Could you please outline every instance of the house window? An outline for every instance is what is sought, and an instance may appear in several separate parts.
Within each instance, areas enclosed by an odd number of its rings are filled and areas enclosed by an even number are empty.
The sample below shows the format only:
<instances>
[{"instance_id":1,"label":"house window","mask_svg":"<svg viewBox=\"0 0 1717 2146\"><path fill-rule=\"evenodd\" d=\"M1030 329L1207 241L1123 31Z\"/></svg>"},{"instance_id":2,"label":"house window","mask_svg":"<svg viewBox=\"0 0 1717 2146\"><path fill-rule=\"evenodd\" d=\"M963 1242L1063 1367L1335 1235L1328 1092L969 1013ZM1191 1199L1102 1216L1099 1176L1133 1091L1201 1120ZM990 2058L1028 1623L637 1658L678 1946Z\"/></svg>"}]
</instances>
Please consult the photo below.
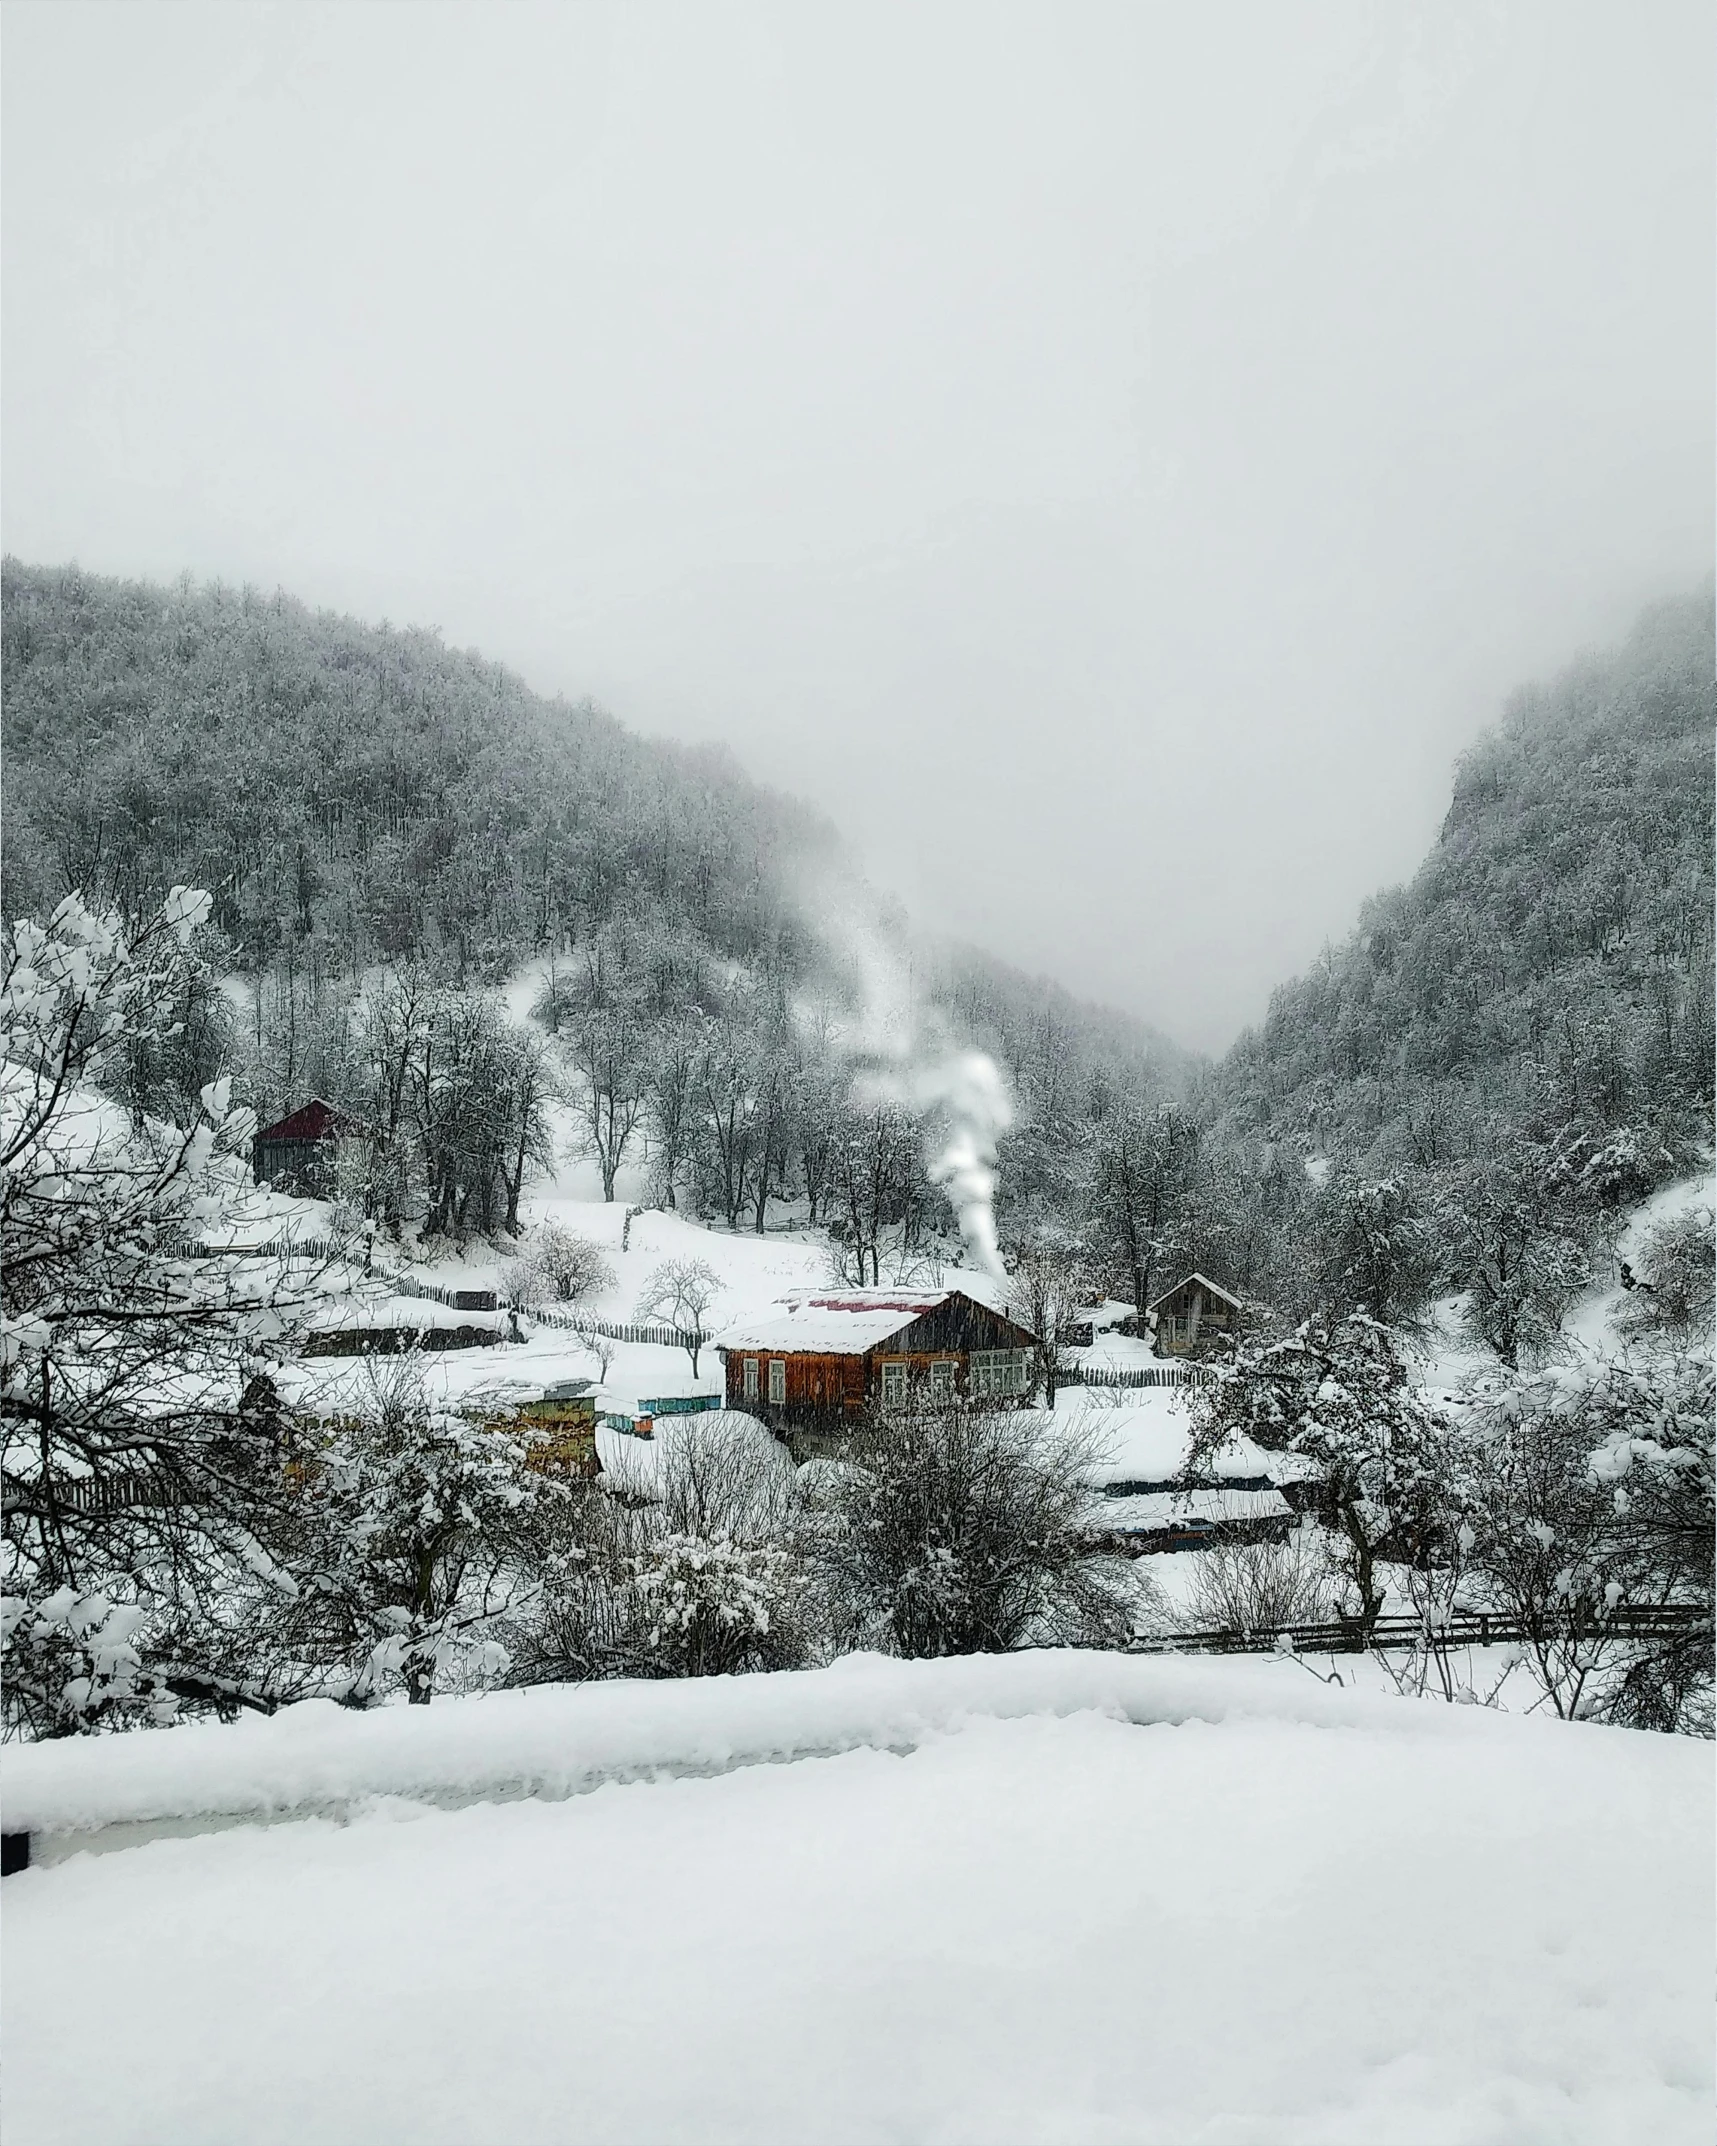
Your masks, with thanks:
<instances>
[{"instance_id":1,"label":"house window","mask_svg":"<svg viewBox=\"0 0 1717 2146\"><path fill-rule=\"evenodd\" d=\"M743 1360L743 1395L748 1400L756 1400L759 1394L759 1366L758 1359L748 1357Z\"/></svg>"},{"instance_id":2,"label":"house window","mask_svg":"<svg viewBox=\"0 0 1717 2146\"><path fill-rule=\"evenodd\" d=\"M881 1393L884 1404L898 1404L905 1403L907 1391L907 1365L903 1362L885 1362L881 1368Z\"/></svg>"},{"instance_id":3,"label":"house window","mask_svg":"<svg viewBox=\"0 0 1717 2146\"><path fill-rule=\"evenodd\" d=\"M930 1369L930 1389L933 1400L949 1400L954 1395L956 1364L951 1358L932 1362Z\"/></svg>"},{"instance_id":4,"label":"house window","mask_svg":"<svg viewBox=\"0 0 1717 2146\"><path fill-rule=\"evenodd\" d=\"M970 1361L969 1386L973 1396L1016 1396L1026 1393L1028 1382L1027 1354L1023 1351L973 1351Z\"/></svg>"},{"instance_id":5,"label":"house window","mask_svg":"<svg viewBox=\"0 0 1717 2146\"><path fill-rule=\"evenodd\" d=\"M784 1360L774 1359L769 1364L768 1394L771 1405L783 1405L786 1399L786 1365Z\"/></svg>"}]
</instances>

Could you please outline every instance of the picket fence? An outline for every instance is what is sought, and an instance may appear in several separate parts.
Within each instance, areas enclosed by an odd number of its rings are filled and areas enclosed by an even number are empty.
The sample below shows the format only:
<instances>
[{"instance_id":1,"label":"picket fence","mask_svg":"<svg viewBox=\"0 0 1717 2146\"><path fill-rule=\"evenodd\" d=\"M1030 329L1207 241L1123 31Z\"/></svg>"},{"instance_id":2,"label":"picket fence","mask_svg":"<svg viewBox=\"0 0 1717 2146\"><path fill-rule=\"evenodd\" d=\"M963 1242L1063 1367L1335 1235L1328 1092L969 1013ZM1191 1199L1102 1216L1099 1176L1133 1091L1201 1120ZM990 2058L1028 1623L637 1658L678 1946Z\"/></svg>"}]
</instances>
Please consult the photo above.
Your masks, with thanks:
<instances>
[{"instance_id":1,"label":"picket fence","mask_svg":"<svg viewBox=\"0 0 1717 2146\"><path fill-rule=\"evenodd\" d=\"M265 1257L286 1260L299 1259L316 1260L340 1257L354 1258L359 1256L351 1243L327 1238L301 1238L288 1236L257 1244L223 1244L194 1240L183 1246L183 1255L190 1258Z\"/></svg>"},{"instance_id":2,"label":"picket fence","mask_svg":"<svg viewBox=\"0 0 1717 2146\"><path fill-rule=\"evenodd\" d=\"M561 1310L541 1305L525 1307L527 1316L534 1321L577 1333L611 1339L620 1342L684 1348L689 1352L694 1346L700 1349L708 1344L709 1336L700 1331L683 1330L670 1326L607 1321L589 1315Z\"/></svg>"},{"instance_id":3,"label":"picket fence","mask_svg":"<svg viewBox=\"0 0 1717 2146\"><path fill-rule=\"evenodd\" d=\"M39 1501L88 1516L141 1507L168 1508L188 1502L184 1484L138 1470L99 1477L41 1479L35 1484L7 1481L7 1504Z\"/></svg>"},{"instance_id":4,"label":"picket fence","mask_svg":"<svg viewBox=\"0 0 1717 2146\"><path fill-rule=\"evenodd\" d=\"M1115 1389L1136 1389L1207 1384L1215 1375L1206 1367L1183 1363L1166 1363L1133 1369L1075 1366L1057 1372L1057 1385Z\"/></svg>"}]
</instances>

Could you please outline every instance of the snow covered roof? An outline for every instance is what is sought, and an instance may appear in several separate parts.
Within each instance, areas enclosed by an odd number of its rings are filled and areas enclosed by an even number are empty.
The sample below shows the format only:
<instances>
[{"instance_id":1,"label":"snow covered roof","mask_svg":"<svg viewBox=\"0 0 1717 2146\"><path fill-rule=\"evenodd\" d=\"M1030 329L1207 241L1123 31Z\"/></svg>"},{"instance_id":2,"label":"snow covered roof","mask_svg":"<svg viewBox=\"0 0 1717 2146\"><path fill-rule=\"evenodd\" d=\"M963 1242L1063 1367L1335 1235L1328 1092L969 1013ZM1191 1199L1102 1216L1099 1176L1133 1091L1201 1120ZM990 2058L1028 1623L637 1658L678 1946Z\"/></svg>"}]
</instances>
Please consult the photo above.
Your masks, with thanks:
<instances>
[{"instance_id":1,"label":"snow covered roof","mask_svg":"<svg viewBox=\"0 0 1717 2146\"><path fill-rule=\"evenodd\" d=\"M1193 1429L1184 1388L1145 1389L1118 1407L1094 1411L1092 1419L1100 1441L1101 1453L1090 1474L1099 1486L1127 1483L1173 1485L1187 1464ZM1267 1480L1278 1485L1316 1474L1316 1468L1297 1454L1271 1454L1243 1436L1236 1434L1205 1460L1201 1473L1216 1482ZM1077 1389L1064 1389L1058 1400L1076 1413L1090 1406L1079 1399Z\"/></svg>"},{"instance_id":2,"label":"snow covered roof","mask_svg":"<svg viewBox=\"0 0 1717 2146\"><path fill-rule=\"evenodd\" d=\"M1242 1300L1202 1274L1196 1271L1184 1277L1152 1302L1148 1309L1153 1312L1191 1283L1197 1283L1208 1292L1240 1310L1245 1309Z\"/></svg>"},{"instance_id":3,"label":"snow covered roof","mask_svg":"<svg viewBox=\"0 0 1717 2146\"><path fill-rule=\"evenodd\" d=\"M1190 1519L1214 1523L1287 1519L1293 1510L1277 1488L1258 1490L1222 1488L1216 1489L1148 1493L1107 1497L1095 1503L1088 1514L1093 1523L1123 1534L1150 1534L1174 1531Z\"/></svg>"},{"instance_id":4,"label":"snow covered roof","mask_svg":"<svg viewBox=\"0 0 1717 2146\"><path fill-rule=\"evenodd\" d=\"M723 1352L746 1350L860 1355L962 1292L951 1290L858 1289L794 1294L733 1325L716 1337L714 1345Z\"/></svg>"},{"instance_id":5,"label":"snow covered roof","mask_svg":"<svg viewBox=\"0 0 1717 2146\"><path fill-rule=\"evenodd\" d=\"M355 1119L319 1098L313 1098L301 1108L254 1135L258 1142L314 1142L346 1133L357 1133L363 1130Z\"/></svg>"}]
</instances>

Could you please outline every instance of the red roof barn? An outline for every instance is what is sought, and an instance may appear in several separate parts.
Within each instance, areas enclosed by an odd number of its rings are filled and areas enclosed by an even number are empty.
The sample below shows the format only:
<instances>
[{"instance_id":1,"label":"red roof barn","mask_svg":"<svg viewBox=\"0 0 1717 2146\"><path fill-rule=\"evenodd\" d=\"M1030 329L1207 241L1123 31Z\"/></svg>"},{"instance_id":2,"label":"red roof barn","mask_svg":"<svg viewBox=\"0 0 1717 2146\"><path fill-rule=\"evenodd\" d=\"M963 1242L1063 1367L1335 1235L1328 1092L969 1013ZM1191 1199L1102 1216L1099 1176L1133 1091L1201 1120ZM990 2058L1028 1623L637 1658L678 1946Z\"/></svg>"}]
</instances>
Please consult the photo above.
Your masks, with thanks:
<instances>
[{"instance_id":1,"label":"red roof barn","mask_svg":"<svg viewBox=\"0 0 1717 2146\"><path fill-rule=\"evenodd\" d=\"M335 1190L341 1153L360 1150L367 1133L362 1123L317 1097L286 1117L256 1134L253 1144L253 1168L256 1182L269 1184L282 1191L308 1197L330 1197Z\"/></svg>"}]
</instances>

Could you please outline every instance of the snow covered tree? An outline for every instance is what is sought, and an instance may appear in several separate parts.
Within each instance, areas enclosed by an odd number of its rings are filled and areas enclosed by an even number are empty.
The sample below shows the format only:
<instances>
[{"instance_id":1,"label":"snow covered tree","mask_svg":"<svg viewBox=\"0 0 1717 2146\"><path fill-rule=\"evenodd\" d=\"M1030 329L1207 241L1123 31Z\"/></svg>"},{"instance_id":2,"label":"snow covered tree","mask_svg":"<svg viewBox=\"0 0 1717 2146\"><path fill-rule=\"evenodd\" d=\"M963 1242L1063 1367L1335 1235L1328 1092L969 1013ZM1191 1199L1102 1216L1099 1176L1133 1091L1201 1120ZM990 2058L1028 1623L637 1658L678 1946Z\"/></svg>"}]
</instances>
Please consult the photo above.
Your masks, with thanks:
<instances>
[{"instance_id":1,"label":"snow covered tree","mask_svg":"<svg viewBox=\"0 0 1717 2146\"><path fill-rule=\"evenodd\" d=\"M1016 1246L1009 1262L1008 1315L1036 1337L1036 1378L1048 1406L1054 1405L1058 1381L1081 1309L1091 1305L1098 1288L1081 1249L1057 1232L1042 1230Z\"/></svg>"},{"instance_id":2,"label":"snow covered tree","mask_svg":"<svg viewBox=\"0 0 1717 2146\"><path fill-rule=\"evenodd\" d=\"M1583 1370L1542 1372L1501 1384L1473 1402L1476 1453L1471 1478L1470 1523L1475 1535L1474 1560L1490 1600L1522 1626L1525 1664L1559 1718L1594 1711L1627 1644L1614 1613L1629 1595L1629 1572L1613 1499L1593 1468L1607 1380Z\"/></svg>"},{"instance_id":3,"label":"snow covered tree","mask_svg":"<svg viewBox=\"0 0 1717 2146\"><path fill-rule=\"evenodd\" d=\"M1717 1405L1707 1323L1704 1346L1690 1353L1667 1353L1654 1362L1610 1366L1587 1402L1586 1417L1603 1435L1590 1457L1590 1470L1611 1499L1619 1540L1620 1566L1629 1599L1693 1605L1703 1613L1695 1623L1670 1636L1633 1646L1623 1675L1607 1697L1607 1718L1643 1728L1713 1734L1713 1603L1717 1592Z\"/></svg>"},{"instance_id":4,"label":"snow covered tree","mask_svg":"<svg viewBox=\"0 0 1717 2146\"><path fill-rule=\"evenodd\" d=\"M1530 1139L1504 1138L1500 1148L1457 1173L1451 1185L1443 1216L1457 1271L1469 1291L1468 1324L1511 1371L1554 1345L1563 1311L1587 1277L1589 1267L1579 1224L1557 1156Z\"/></svg>"},{"instance_id":5,"label":"snow covered tree","mask_svg":"<svg viewBox=\"0 0 1717 2146\"><path fill-rule=\"evenodd\" d=\"M1231 1362L1218 1366L1214 1383L1192 1394L1194 1431L1187 1462L1188 1476L1198 1474L1231 1437L1245 1436L1268 1452L1297 1454L1317 1464L1324 1507L1338 1532L1337 1568L1347 1582L1367 1638L1383 1608L1384 1592L1377 1566L1384 1557L1421 1558L1458 1510L1461 1475L1458 1432L1413 1388L1389 1330L1365 1313L1336 1320L1317 1315L1287 1339L1243 1341Z\"/></svg>"},{"instance_id":6,"label":"snow covered tree","mask_svg":"<svg viewBox=\"0 0 1717 2146\"><path fill-rule=\"evenodd\" d=\"M0 1231L8 1287L1 1341L9 1717L39 1734L85 1726L178 1697L221 1705L256 1696L234 1668L233 1608L214 1578L225 1562L242 1578L273 1570L256 1537L280 1494L280 1430L257 1353L289 1327L317 1282L313 1270L209 1248L253 1233L248 1149L255 1119L233 1106L225 1079L204 1086L192 1122L176 1127L116 1109L100 1093L115 1062L148 1060L175 1010L156 993L162 968L186 963L209 897L180 887L133 930L68 895L45 926L22 919L10 931L0 989Z\"/></svg>"},{"instance_id":7,"label":"snow covered tree","mask_svg":"<svg viewBox=\"0 0 1717 2146\"><path fill-rule=\"evenodd\" d=\"M1337 1316L1361 1310L1389 1326L1412 1326L1437 1275L1437 1248L1406 1178L1370 1179L1342 1166L1330 1171L1316 1201L1312 1226L1315 1234L1317 1270L1314 1284L1320 1308Z\"/></svg>"},{"instance_id":8,"label":"snow covered tree","mask_svg":"<svg viewBox=\"0 0 1717 2146\"><path fill-rule=\"evenodd\" d=\"M1191 1210L1201 1167L1202 1132L1196 1118L1176 1104L1163 1104L1149 1110L1129 1100L1109 1114L1097 1133L1093 1184L1094 1210L1108 1257L1124 1280L1142 1319L1165 1263L1184 1253L1194 1230Z\"/></svg>"}]
</instances>

